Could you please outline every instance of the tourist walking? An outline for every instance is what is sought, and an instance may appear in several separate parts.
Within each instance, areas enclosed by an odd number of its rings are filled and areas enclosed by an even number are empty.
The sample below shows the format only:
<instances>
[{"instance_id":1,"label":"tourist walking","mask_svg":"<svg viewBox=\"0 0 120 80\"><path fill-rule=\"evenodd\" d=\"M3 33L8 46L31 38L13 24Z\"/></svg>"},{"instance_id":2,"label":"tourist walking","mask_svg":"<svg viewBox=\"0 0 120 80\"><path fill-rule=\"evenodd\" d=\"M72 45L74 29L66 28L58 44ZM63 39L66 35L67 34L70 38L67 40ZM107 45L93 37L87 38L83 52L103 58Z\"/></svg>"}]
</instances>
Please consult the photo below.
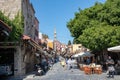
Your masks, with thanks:
<instances>
[{"instance_id":1,"label":"tourist walking","mask_svg":"<svg viewBox=\"0 0 120 80\"><path fill-rule=\"evenodd\" d=\"M67 61L67 69L69 69L69 71L72 67L72 59L70 57Z\"/></svg>"},{"instance_id":2,"label":"tourist walking","mask_svg":"<svg viewBox=\"0 0 120 80\"><path fill-rule=\"evenodd\" d=\"M108 71L107 71L109 76L108 77L108 78L112 77L110 78L114 78L114 71L115 73L114 64L114 60L109 56L106 62L106 63L108 67Z\"/></svg>"},{"instance_id":3,"label":"tourist walking","mask_svg":"<svg viewBox=\"0 0 120 80\"><path fill-rule=\"evenodd\" d=\"M65 68L66 64L66 62L67 61L63 60L61 62L62 67Z\"/></svg>"},{"instance_id":4,"label":"tourist walking","mask_svg":"<svg viewBox=\"0 0 120 80\"><path fill-rule=\"evenodd\" d=\"M115 71L117 75L120 75L120 60L118 60L116 65L115 66Z\"/></svg>"}]
</instances>

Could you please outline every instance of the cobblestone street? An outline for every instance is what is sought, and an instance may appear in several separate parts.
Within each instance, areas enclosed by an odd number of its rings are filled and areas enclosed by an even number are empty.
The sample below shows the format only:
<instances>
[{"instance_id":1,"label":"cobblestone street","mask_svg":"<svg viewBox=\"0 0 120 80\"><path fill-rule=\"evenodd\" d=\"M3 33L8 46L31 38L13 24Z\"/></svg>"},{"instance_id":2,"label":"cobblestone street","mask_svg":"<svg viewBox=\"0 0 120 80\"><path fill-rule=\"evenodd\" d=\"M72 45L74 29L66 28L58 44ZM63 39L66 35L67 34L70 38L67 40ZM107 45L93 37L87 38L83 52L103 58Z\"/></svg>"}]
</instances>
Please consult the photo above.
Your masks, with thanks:
<instances>
[{"instance_id":1,"label":"cobblestone street","mask_svg":"<svg viewBox=\"0 0 120 80\"><path fill-rule=\"evenodd\" d=\"M113 78L107 78L107 77L106 73L103 73L99 75L97 74L87 75L83 73L85 72L78 70L80 69L76 69L66 70L61 66L59 62L57 63L53 66L53 69L48 71L45 75L41 76L36 76L33 74L27 76L22 80L120 80L120 76L119 75L115 75L115 77Z\"/></svg>"}]
</instances>

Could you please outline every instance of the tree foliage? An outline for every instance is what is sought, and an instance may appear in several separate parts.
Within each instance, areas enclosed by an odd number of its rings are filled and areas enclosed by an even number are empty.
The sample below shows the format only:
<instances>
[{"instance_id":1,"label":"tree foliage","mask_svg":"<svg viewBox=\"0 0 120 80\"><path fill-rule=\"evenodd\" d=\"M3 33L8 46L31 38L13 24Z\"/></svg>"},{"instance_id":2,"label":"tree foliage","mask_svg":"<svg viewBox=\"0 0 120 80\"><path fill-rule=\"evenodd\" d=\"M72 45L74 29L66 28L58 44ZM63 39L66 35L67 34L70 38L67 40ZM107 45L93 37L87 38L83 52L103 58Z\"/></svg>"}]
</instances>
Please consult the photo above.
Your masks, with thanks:
<instances>
[{"instance_id":1,"label":"tree foliage","mask_svg":"<svg viewBox=\"0 0 120 80\"><path fill-rule=\"evenodd\" d=\"M43 39L45 39L49 38L47 34L42 34Z\"/></svg>"},{"instance_id":2,"label":"tree foliage","mask_svg":"<svg viewBox=\"0 0 120 80\"><path fill-rule=\"evenodd\" d=\"M70 19L70 20L67 24L68 29L70 30L71 34L74 38L74 43L81 43L87 47L94 51L95 50L97 51L105 49L109 47L114 46L120 44L120 29L119 31L120 27L120 0L107 0L104 4L97 2L96 1L95 5L89 8L87 8L83 10L78 10L80 11L75 13L75 17L72 19Z\"/></svg>"},{"instance_id":3,"label":"tree foliage","mask_svg":"<svg viewBox=\"0 0 120 80\"><path fill-rule=\"evenodd\" d=\"M0 11L0 20L1 20L11 27L13 25L11 20Z\"/></svg>"},{"instance_id":4,"label":"tree foliage","mask_svg":"<svg viewBox=\"0 0 120 80\"><path fill-rule=\"evenodd\" d=\"M70 40L68 41L68 45L71 45L72 44Z\"/></svg>"},{"instance_id":5,"label":"tree foliage","mask_svg":"<svg viewBox=\"0 0 120 80\"><path fill-rule=\"evenodd\" d=\"M19 41L23 33L24 23L23 16L21 12L17 12L19 13L17 14L12 22L13 22L12 31L10 35L10 39L14 41Z\"/></svg>"},{"instance_id":6,"label":"tree foliage","mask_svg":"<svg viewBox=\"0 0 120 80\"><path fill-rule=\"evenodd\" d=\"M9 38L7 38L7 40L12 41L16 41L20 40L21 36L23 33L24 21L23 23L24 19L23 21L23 16L21 12L18 12L18 13L13 20L11 20L0 11L0 19L6 23L6 24L12 28L12 30L10 34Z\"/></svg>"}]
</instances>

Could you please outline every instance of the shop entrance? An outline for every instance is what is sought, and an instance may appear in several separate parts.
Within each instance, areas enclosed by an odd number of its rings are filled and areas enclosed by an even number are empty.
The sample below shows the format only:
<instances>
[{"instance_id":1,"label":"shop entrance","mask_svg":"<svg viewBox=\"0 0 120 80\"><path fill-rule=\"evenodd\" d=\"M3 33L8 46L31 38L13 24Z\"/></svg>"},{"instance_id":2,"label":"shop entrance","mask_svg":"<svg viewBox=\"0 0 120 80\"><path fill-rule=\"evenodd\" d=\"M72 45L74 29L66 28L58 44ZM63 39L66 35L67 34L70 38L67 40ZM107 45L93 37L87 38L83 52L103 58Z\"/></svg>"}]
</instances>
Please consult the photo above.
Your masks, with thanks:
<instances>
[{"instance_id":1,"label":"shop entrance","mask_svg":"<svg viewBox=\"0 0 120 80\"><path fill-rule=\"evenodd\" d=\"M2 72L1 75L14 75L14 57L15 49L13 48L0 48L0 69L1 71L0 72ZM8 73L5 73L6 72Z\"/></svg>"}]
</instances>

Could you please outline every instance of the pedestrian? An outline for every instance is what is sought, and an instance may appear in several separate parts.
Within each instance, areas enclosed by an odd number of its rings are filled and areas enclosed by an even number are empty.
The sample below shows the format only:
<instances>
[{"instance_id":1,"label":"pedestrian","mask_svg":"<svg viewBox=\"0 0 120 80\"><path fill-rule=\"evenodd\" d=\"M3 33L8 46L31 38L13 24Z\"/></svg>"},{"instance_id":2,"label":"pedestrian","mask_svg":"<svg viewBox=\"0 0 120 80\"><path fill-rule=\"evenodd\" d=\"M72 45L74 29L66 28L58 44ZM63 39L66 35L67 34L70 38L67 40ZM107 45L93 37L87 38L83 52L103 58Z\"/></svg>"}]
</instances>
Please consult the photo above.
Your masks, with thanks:
<instances>
[{"instance_id":1,"label":"pedestrian","mask_svg":"<svg viewBox=\"0 0 120 80\"><path fill-rule=\"evenodd\" d=\"M70 70L72 67L72 63L71 65L72 61L70 57L67 61L67 68Z\"/></svg>"},{"instance_id":2,"label":"pedestrian","mask_svg":"<svg viewBox=\"0 0 120 80\"><path fill-rule=\"evenodd\" d=\"M90 63L90 59L91 58L87 57L86 64L89 65Z\"/></svg>"},{"instance_id":3,"label":"pedestrian","mask_svg":"<svg viewBox=\"0 0 120 80\"><path fill-rule=\"evenodd\" d=\"M116 65L115 66L115 71L117 75L120 75L120 60L118 60Z\"/></svg>"},{"instance_id":4,"label":"pedestrian","mask_svg":"<svg viewBox=\"0 0 120 80\"><path fill-rule=\"evenodd\" d=\"M110 78L114 78L115 69L114 68L114 60L109 56L106 62L106 63L108 67L108 71L107 71L109 76L108 77L108 78L112 77Z\"/></svg>"},{"instance_id":5,"label":"pedestrian","mask_svg":"<svg viewBox=\"0 0 120 80\"><path fill-rule=\"evenodd\" d=\"M41 67L45 73L47 70L48 64L46 58L44 56L41 61L41 66L43 67Z\"/></svg>"},{"instance_id":6,"label":"pedestrian","mask_svg":"<svg viewBox=\"0 0 120 80\"><path fill-rule=\"evenodd\" d=\"M77 62L75 58L72 58L71 60L71 64L72 68L76 68Z\"/></svg>"},{"instance_id":7,"label":"pedestrian","mask_svg":"<svg viewBox=\"0 0 120 80\"><path fill-rule=\"evenodd\" d=\"M64 59L63 61L62 59L61 64L63 68L64 68L66 64Z\"/></svg>"},{"instance_id":8,"label":"pedestrian","mask_svg":"<svg viewBox=\"0 0 120 80\"><path fill-rule=\"evenodd\" d=\"M49 69L53 69L53 66L54 62L51 58L50 62L50 66L51 68Z\"/></svg>"},{"instance_id":9,"label":"pedestrian","mask_svg":"<svg viewBox=\"0 0 120 80\"><path fill-rule=\"evenodd\" d=\"M96 65L94 61L92 61L92 63L90 65L92 73L93 74L94 72L95 74L94 69Z\"/></svg>"}]
</instances>

